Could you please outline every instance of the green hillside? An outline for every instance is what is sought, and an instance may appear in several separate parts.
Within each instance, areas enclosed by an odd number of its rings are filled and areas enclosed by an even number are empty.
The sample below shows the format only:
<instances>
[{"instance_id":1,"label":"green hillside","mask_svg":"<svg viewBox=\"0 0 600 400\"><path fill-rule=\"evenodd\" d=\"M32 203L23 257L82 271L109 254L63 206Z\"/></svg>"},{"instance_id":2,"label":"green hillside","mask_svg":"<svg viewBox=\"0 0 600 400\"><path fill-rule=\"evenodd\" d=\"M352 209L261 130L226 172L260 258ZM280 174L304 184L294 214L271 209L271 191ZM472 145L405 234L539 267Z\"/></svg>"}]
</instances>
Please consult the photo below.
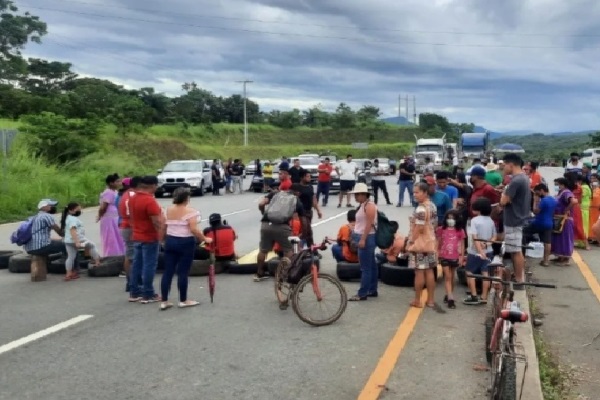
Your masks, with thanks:
<instances>
[{"instance_id":1,"label":"green hillside","mask_svg":"<svg viewBox=\"0 0 600 400\"><path fill-rule=\"evenodd\" d=\"M540 133L523 136L504 136L493 141L494 144L509 143L513 143L521 145L526 153L526 158L531 160L548 161L554 161L559 162L564 159L568 158L571 152L580 152L590 146L590 136L586 134L554 135L546 135Z\"/></svg>"}]
</instances>

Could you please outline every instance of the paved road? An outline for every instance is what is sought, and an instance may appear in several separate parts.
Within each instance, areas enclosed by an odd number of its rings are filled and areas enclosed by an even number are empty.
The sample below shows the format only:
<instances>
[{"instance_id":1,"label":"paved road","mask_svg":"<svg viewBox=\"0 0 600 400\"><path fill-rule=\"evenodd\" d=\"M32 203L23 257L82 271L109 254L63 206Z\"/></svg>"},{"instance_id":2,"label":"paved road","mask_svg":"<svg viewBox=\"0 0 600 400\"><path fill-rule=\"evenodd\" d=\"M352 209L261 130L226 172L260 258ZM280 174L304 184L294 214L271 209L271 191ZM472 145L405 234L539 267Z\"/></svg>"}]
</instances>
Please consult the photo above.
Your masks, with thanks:
<instances>
[{"instance_id":1,"label":"paved road","mask_svg":"<svg viewBox=\"0 0 600 400\"><path fill-rule=\"evenodd\" d=\"M32 284L26 276L0 271L0 346L10 344L11 349L0 348L0 399L199 399L355 399L362 393L361 399L375 399L381 390L381 399L484 399L488 375L475 369L483 363L483 309L460 306L455 310L408 309L413 290L382 285L379 298L349 305L345 314L336 324L321 328L313 328L301 322L290 310L283 312L278 309L270 282L252 283L250 276L218 275L215 305L209 303L204 278L191 278L190 296L203 302L198 308L158 312L158 305L127 304L121 278L83 278L76 282L63 282L60 276L51 276L47 282ZM238 252L244 254L256 249L258 241L258 195L247 193L218 197L193 198L193 203L206 219L211 212L220 212L239 233ZM340 224L344 223L346 210L335 208L336 201L331 201L322 222L315 220L315 238L335 235ZM93 317L22 346L14 341L82 315ZM401 230L406 232L410 208L381 207L387 214L401 223ZM95 210L87 209L82 218L91 239L99 243L99 234L94 222ZM0 248L10 248L7 238L17 225L0 225ZM323 270L334 273L335 267L328 252L323 258ZM392 177L388 179L392 197L397 198L398 191ZM353 295L358 285L350 282L345 288ZM444 290L438 284L437 299L440 305ZM162 198L161 203L166 206L171 200Z\"/></svg>"}]
</instances>

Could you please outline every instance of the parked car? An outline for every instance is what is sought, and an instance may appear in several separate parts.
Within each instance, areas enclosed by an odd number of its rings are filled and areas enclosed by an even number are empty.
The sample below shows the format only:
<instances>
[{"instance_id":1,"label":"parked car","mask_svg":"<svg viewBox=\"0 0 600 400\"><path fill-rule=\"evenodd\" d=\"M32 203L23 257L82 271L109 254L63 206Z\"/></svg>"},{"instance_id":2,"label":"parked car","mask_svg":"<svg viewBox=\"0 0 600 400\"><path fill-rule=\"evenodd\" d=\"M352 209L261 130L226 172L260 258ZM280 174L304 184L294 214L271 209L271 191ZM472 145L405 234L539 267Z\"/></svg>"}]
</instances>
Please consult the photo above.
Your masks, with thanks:
<instances>
[{"instance_id":1,"label":"parked car","mask_svg":"<svg viewBox=\"0 0 600 400\"><path fill-rule=\"evenodd\" d=\"M389 161L391 161L387 158L377 158L379 162L379 166L383 168L386 175L390 175L391 171Z\"/></svg>"},{"instance_id":2,"label":"parked car","mask_svg":"<svg viewBox=\"0 0 600 400\"><path fill-rule=\"evenodd\" d=\"M304 170L308 170L311 174L311 182L316 183L318 178L318 174L317 170L320 163L319 155L308 154L304 154L297 157L300 163L300 165Z\"/></svg>"},{"instance_id":3,"label":"parked car","mask_svg":"<svg viewBox=\"0 0 600 400\"><path fill-rule=\"evenodd\" d=\"M356 164L358 168L356 180L358 182L366 183L370 191L372 191L371 179L370 168L372 164L371 160L365 159L352 159ZM333 190L337 192L340 190L339 177L335 170L333 175L332 173L332 184L330 190L331 192L333 188ZM333 178L335 173L335 179Z\"/></svg>"},{"instance_id":4,"label":"parked car","mask_svg":"<svg viewBox=\"0 0 600 400\"><path fill-rule=\"evenodd\" d=\"M250 160L246 165L246 170L245 170L247 175L253 175L256 173L256 169L255 160ZM265 167L264 166L266 162L272 163L271 162L270 160L260 160L261 167Z\"/></svg>"},{"instance_id":5,"label":"parked car","mask_svg":"<svg viewBox=\"0 0 600 400\"><path fill-rule=\"evenodd\" d=\"M163 169L158 170L158 187L155 196L160 198L166 193L171 193L179 187L187 187L191 189L193 195L203 196L205 191L211 190L212 186L212 175L210 167L207 161L203 160L173 160L166 165Z\"/></svg>"}]
</instances>

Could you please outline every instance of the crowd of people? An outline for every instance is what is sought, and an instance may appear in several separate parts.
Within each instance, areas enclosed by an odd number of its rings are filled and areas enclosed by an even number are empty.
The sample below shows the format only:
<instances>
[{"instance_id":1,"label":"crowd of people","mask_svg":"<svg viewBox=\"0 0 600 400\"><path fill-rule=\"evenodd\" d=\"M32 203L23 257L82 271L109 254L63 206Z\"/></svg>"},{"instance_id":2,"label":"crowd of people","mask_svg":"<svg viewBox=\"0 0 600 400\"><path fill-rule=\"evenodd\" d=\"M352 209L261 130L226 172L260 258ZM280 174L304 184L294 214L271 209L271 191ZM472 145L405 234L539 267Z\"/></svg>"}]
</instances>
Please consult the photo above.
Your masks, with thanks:
<instances>
[{"instance_id":1,"label":"crowd of people","mask_svg":"<svg viewBox=\"0 0 600 400\"><path fill-rule=\"evenodd\" d=\"M343 185L338 207L342 207L344 196L350 209L331 250L335 260L361 264L361 282L358 292L349 301L363 301L378 296L378 265L384 262L405 263L415 271L415 297L410 306L421 307L421 292L427 290L427 307L435 304L435 268L440 264L444 273L445 289L444 301L449 308L455 308L454 281L457 268L464 265L468 277L474 274L487 274L493 259L501 256L502 242L512 261L517 291L523 287L517 284L524 281L525 260L522 245L536 235L544 245L544 254L540 264L568 266L575 246L587 249L600 238L600 188L598 174L573 154L563 176L553 181L556 195L551 195L547 184L539 173L537 162L526 162L517 154L509 153L495 164L484 159L466 160L454 166L448 160L437 173L427 170L418 178L413 158L408 155L398 167L399 207L403 206L406 191L413 211L407 225L400 220L399 227L408 226L406 237L401 228L390 247L377 252L375 237L378 210L376 189L381 189L387 204L391 204L384 184L373 185L374 197L365 183L355 181L357 168L350 155L337 166ZM151 303L160 301L160 309L165 310L174 306L168 299L174 273L178 274L179 308L195 306L199 303L187 297L188 275L194 258L207 259L212 251L218 260L235 260L235 230L226 225L219 214L210 215L208 228L199 230L200 212L190 207L191 192L186 188L178 188L173 194L173 204L164 211L154 197L159 182L155 176L120 178L117 173L105 177L106 188L101 194L97 217L104 257L124 256L124 270L130 302ZM322 218L321 207L327 205L328 188L323 178L314 190L311 173L295 162L282 161L279 165L280 186L266 195L258 205L262 213L257 273L253 280L259 282L268 278L265 269L266 255L274 249L289 257L294 252L288 237L298 235L306 246L314 245L311 223L315 217ZM32 238L23 247L31 255L66 254L66 281L72 281L79 277L75 260L80 252L86 252L92 261L90 267L100 266L102 260L96 245L87 238L81 218L81 204L72 201L64 209L58 225L52 215L58 213L56 201L45 199L38 203L39 213L31 219ZM473 278L468 278L470 293L462 302L468 305L486 304L489 285L484 284L482 293L478 295ZM165 268L158 295L153 286L159 251L164 250ZM319 174L330 175L334 168L326 158L319 167ZM373 176L384 176L375 162ZM50 238L52 230L61 235L61 241ZM264 165L262 173L268 176L270 165ZM351 204L350 196L358 205Z\"/></svg>"}]
</instances>

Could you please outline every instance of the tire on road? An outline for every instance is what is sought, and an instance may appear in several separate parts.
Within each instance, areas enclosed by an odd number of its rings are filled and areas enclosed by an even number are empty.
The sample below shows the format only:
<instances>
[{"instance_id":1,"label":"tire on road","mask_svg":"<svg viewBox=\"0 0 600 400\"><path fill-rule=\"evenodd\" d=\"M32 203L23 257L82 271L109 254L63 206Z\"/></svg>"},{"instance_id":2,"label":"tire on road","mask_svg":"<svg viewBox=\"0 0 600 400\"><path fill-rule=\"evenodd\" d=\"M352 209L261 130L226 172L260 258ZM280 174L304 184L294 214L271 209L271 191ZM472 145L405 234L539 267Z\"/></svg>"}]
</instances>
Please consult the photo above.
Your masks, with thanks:
<instances>
[{"instance_id":1,"label":"tire on road","mask_svg":"<svg viewBox=\"0 0 600 400\"><path fill-rule=\"evenodd\" d=\"M208 275L210 264L210 260L193 260L189 275L190 276L204 276Z\"/></svg>"},{"instance_id":2,"label":"tire on road","mask_svg":"<svg viewBox=\"0 0 600 400\"><path fill-rule=\"evenodd\" d=\"M7 269L9 266L9 259L13 256L18 255L23 253L22 251L16 250L5 250L7 251L2 250L1 252L0 250L0 269Z\"/></svg>"},{"instance_id":3,"label":"tire on road","mask_svg":"<svg viewBox=\"0 0 600 400\"><path fill-rule=\"evenodd\" d=\"M487 363L491 365L493 356L493 354L490 350L490 344L494 327L494 321L492 317L488 316L487 316L485 320L485 350Z\"/></svg>"},{"instance_id":4,"label":"tire on road","mask_svg":"<svg viewBox=\"0 0 600 400\"><path fill-rule=\"evenodd\" d=\"M9 261L8 268L11 273L31 273L31 266L32 256L25 253L21 253L10 257Z\"/></svg>"},{"instance_id":5,"label":"tire on road","mask_svg":"<svg viewBox=\"0 0 600 400\"><path fill-rule=\"evenodd\" d=\"M336 268L336 273L339 280L345 281L360 280L361 276L360 263L352 263L343 261L337 263Z\"/></svg>"},{"instance_id":6,"label":"tire on road","mask_svg":"<svg viewBox=\"0 0 600 400\"><path fill-rule=\"evenodd\" d=\"M415 270L406 266L393 265L389 263L382 263L380 271L380 280L387 285L405 287L414 287ZM433 268L435 280L437 280L438 274L438 268Z\"/></svg>"},{"instance_id":7,"label":"tire on road","mask_svg":"<svg viewBox=\"0 0 600 400\"><path fill-rule=\"evenodd\" d=\"M88 275L91 277L117 277L123 269L124 261L124 256L119 256L115 257L111 257L101 258L99 267L88 268Z\"/></svg>"},{"instance_id":8,"label":"tire on road","mask_svg":"<svg viewBox=\"0 0 600 400\"><path fill-rule=\"evenodd\" d=\"M228 272L231 274L256 274L257 272L258 267L257 263L239 264L237 262L233 263L233 262L229 264Z\"/></svg>"},{"instance_id":9,"label":"tire on road","mask_svg":"<svg viewBox=\"0 0 600 400\"><path fill-rule=\"evenodd\" d=\"M47 272L51 274L66 274L66 261L64 258L60 258L50 261L47 265Z\"/></svg>"}]
</instances>

